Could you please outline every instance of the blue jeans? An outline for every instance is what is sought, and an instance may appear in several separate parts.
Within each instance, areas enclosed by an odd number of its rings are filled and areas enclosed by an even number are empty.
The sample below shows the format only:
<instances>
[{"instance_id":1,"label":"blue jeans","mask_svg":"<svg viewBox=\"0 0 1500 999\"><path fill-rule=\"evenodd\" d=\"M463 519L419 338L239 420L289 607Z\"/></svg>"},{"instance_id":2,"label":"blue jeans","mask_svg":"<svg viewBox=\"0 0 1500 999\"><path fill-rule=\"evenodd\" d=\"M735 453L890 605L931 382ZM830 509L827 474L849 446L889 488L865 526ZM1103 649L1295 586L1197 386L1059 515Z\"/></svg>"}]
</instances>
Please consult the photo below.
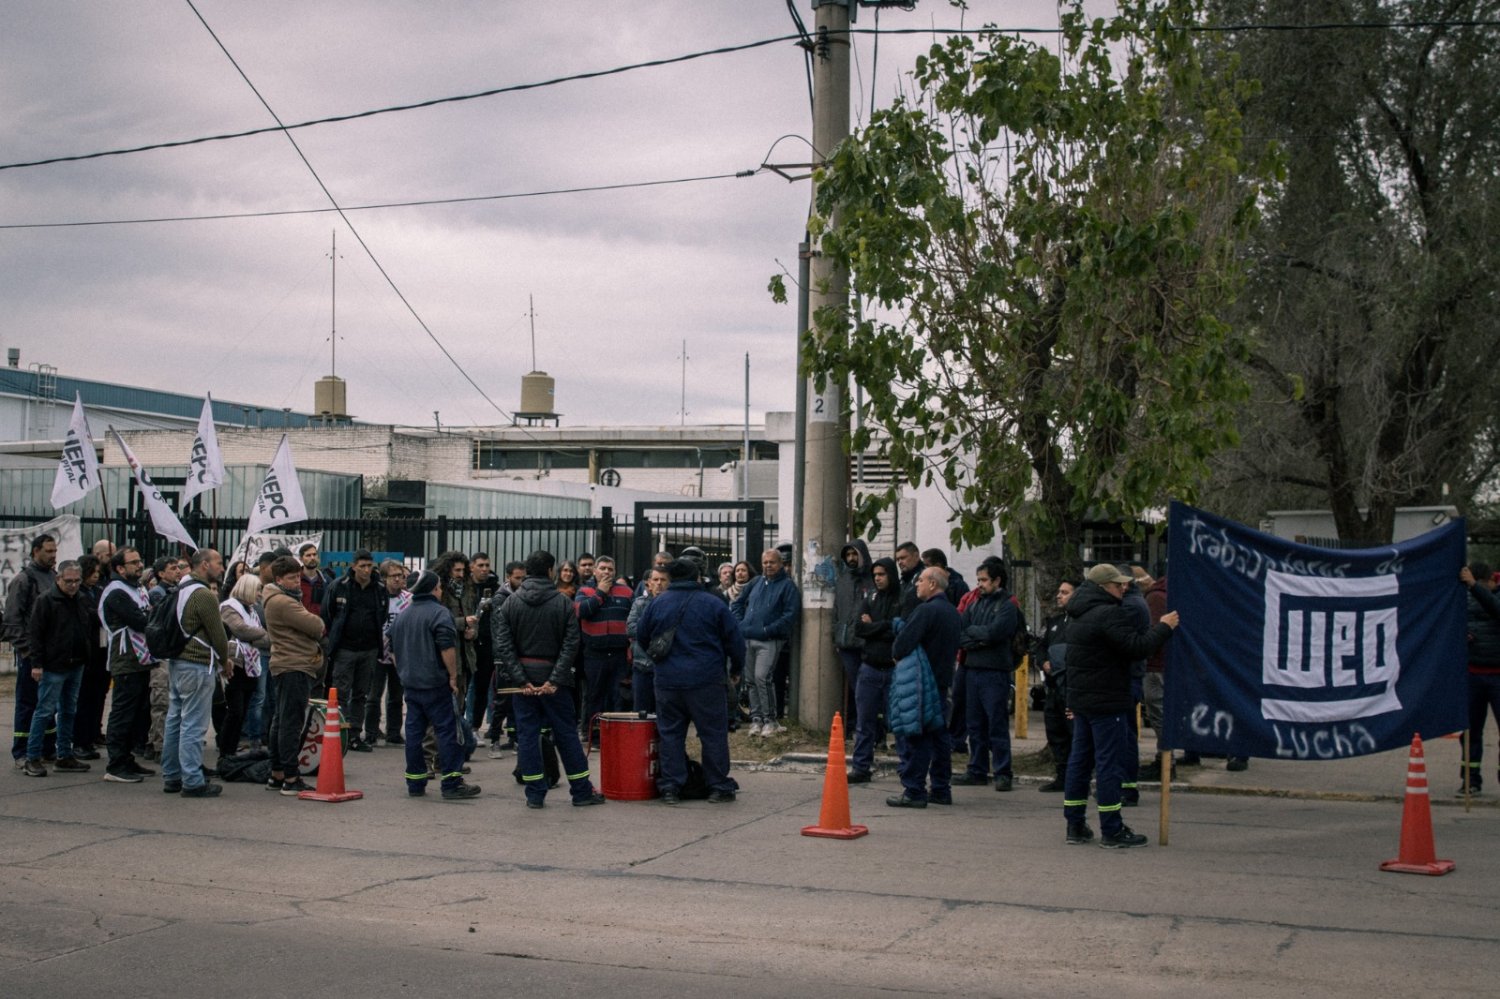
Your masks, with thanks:
<instances>
[{"instance_id":1,"label":"blue jeans","mask_svg":"<svg viewBox=\"0 0 1500 999\"><path fill-rule=\"evenodd\" d=\"M579 739L571 692L565 687L550 695L513 695L511 703L517 730L517 758L526 797L530 801L541 802L545 798L548 788L541 751L541 734L544 727L550 728L574 800L587 799L594 793L589 764Z\"/></svg>"},{"instance_id":2,"label":"blue jeans","mask_svg":"<svg viewBox=\"0 0 1500 999\"><path fill-rule=\"evenodd\" d=\"M858 773L870 773L873 767L874 745L883 738L885 731L885 709L894 668L877 668L866 663L861 663L855 690L858 720L856 724L851 768Z\"/></svg>"},{"instance_id":3,"label":"blue jeans","mask_svg":"<svg viewBox=\"0 0 1500 999\"><path fill-rule=\"evenodd\" d=\"M656 692L660 772L658 787L661 791L680 791L687 780L686 753L686 735L689 722L693 723L699 738L705 779L710 789L733 793L739 786L729 775L728 716L722 685L712 684L684 689L657 687Z\"/></svg>"},{"instance_id":4,"label":"blue jeans","mask_svg":"<svg viewBox=\"0 0 1500 999\"><path fill-rule=\"evenodd\" d=\"M179 659L172 659L167 662L169 689L169 702L165 723L161 758L163 782L180 781L184 789L200 788L205 782L202 770L203 741L207 730L215 687L214 670L206 665Z\"/></svg>"},{"instance_id":5,"label":"blue jeans","mask_svg":"<svg viewBox=\"0 0 1500 999\"><path fill-rule=\"evenodd\" d=\"M954 743L947 721L952 708L948 690L942 688L940 695L944 709L944 723L937 728L920 734L898 737L899 772L905 796L919 800L927 800L929 776L932 796L941 799L951 798L952 755Z\"/></svg>"},{"instance_id":6,"label":"blue jeans","mask_svg":"<svg viewBox=\"0 0 1500 999\"><path fill-rule=\"evenodd\" d=\"M29 660L17 653L15 657L16 677L12 754L14 760L19 761L27 757L31 723L37 708L38 683L31 677ZM51 727L48 718L47 742L42 756L51 756L55 745L55 728Z\"/></svg>"},{"instance_id":7,"label":"blue jeans","mask_svg":"<svg viewBox=\"0 0 1500 999\"><path fill-rule=\"evenodd\" d=\"M966 721L970 753L968 774L981 780L988 776L992 762L995 776L1012 776L1012 766L1008 708L1012 674L1006 671L966 667L963 671L966 677Z\"/></svg>"},{"instance_id":8,"label":"blue jeans","mask_svg":"<svg viewBox=\"0 0 1500 999\"><path fill-rule=\"evenodd\" d=\"M1073 741L1064 789L1064 814L1069 823L1085 821L1090 778L1097 767L1097 785L1095 791L1102 834L1115 836L1123 826L1121 814L1121 786L1128 743L1128 725L1126 713L1089 715L1074 710Z\"/></svg>"},{"instance_id":9,"label":"blue jeans","mask_svg":"<svg viewBox=\"0 0 1500 999\"><path fill-rule=\"evenodd\" d=\"M56 735L56 749L58 759L71 758L74 752L72 738L79 694L85 667L80 665L65 672L44 671L38 685L37 705L30 723L26 753L29 759L38 761L42 757L46 733L52 718L57 716Z\"/></svg>"},{"instance_id":10,"label":"blue jeans","mask_svg":"<svg viewBox=\"0 0 1500 999\"><path fill-rule=\"evenodd\" d=\"M246 716L242 734L244 738L256 743L263 742L266 732L265 715L265 706L269 703L274 703L268 697L269 669L269 656L262 655L262 672L256 681L256 685L246 710Z\"/></svg>"}]
</instances>

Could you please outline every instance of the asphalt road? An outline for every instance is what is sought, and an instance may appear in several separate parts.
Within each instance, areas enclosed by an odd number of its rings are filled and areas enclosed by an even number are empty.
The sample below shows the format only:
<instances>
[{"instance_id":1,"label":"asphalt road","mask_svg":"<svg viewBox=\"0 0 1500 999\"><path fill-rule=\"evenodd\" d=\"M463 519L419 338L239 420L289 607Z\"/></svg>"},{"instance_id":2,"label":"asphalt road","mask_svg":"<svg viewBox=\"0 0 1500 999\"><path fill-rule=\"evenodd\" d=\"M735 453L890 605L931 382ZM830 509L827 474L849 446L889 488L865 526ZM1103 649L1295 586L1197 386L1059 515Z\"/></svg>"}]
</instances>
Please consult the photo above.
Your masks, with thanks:
<instances>
[{"instance_id":1,"label":"asphalt road","mask_svg":"<svg viewBox=\"0 0 1500 999\"><path fill-rule=\"evenodd\" d=\"M741 800L731 805L622 802L576 810L556 791L543 811L525 810L507 760L475 763L484 796L468 804L405 797L397 750L349 757L350 783L365 799L336 806L285 798L250 785L229 785L221 799L200 802L162 794L158 784L114 785L94 774L0 778L0 997L320 994L377 997L472 989L515 996L735 996L1328 995L1498 994L1500 809L1434 808L1438 855L1456 860L1456 872L1440 879L1378 872L1377 863L1396 854L1401 805L1212 795L1174 795L1169 847L1159 846L1155 794L1126 816L1153 844L1131 852L1064 846L1059 796L961 787L954 808L911 811L884 807L889 780L851 789L854 816L871 834L852 843L803 838L800 828L817 820L823 778L808 773L740 772Z\"/></svg>"}]
</instances>

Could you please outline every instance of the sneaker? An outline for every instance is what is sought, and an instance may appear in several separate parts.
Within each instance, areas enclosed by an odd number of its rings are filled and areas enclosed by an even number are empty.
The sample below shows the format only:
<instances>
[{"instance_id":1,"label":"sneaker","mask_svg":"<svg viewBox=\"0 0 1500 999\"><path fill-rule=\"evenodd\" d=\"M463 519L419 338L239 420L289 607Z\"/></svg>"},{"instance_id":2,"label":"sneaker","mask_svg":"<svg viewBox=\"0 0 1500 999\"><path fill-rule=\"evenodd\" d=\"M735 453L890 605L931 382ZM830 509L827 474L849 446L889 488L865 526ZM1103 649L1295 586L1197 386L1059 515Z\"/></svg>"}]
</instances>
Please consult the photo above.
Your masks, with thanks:
<instances>
[{"instance_id":1,"label":"sneaker","mask_svg":"<svg viewBox=\"0 0 1500 999\"><path fill-rule=\"evenodd\" d=\"M283 780L279 789L280 794L284 796L294 796L304 791L310 791L314 789L311 785L307 784L300 776Z\"/></svg>"},{"instance_id":2,"label":"sneaker","mask_svg":"<svg viewBox=\"0 0 1500 999\"><path fill-rule=\"evenodd\" d=\"M491 742L489 748L489 758L497 760L503 758L503 750L497 742Z\"/></svg>"},{"instance_id":3,"label":"sneaker","mask_svg":"<svg viewBox=\"0 0 1500 999\"><path fill-rule=\"evenodd\" d=\"M872 778L872 773L865 771L850 770L846 775L846 780L848 784L860 784L869 783Z\"/></svg>"},{"instance_id":4,"label":"sneaker","mask_svg":"<svg viewBox=\"0 0 1500 999\"><path fill-rule=\"evenodd\" d=\"M399 735L390 735L385 738L384 742L387 747L404 747L404 738Z\"/></svg>"},{"instance_id":5,"label":"sneaker","mask_svg":"<svg viewBox=\"0 0 1500 999\"><path fill-rule=\"evenodd\" d=\"M966 771L952 777L950 783L955 786L981 786L988 783L988 777L984 775L977 775Z\"/></svg>"},{"instance_id":6,"label":"sneaker","mask_svg":"<svg viewBox=\"0 0 1500 999\"><path fill-rule=\"evenodd\" d=\"M535 799L529 798L525 800L527 809L541 809L545 807L544 799Z\"/></svg>"},{"instance_id":7,"label":"sneaker","mask_svg":"<svg viewBox=\"0 0 1500 999\"><path fill-rule=\"evenodd\" d=\"M679 792L675 790L666 790L661 792L660 799L663 804L672 805L680 804L681 800Z\"/></svg>"},{"instance_id":8,"label":"sneaker","mask_svg":"<svg viewBox=\"0 0 1500 999\"><path fill-rule=\"evenodd\" d=\"M58 760L54 769L60 772L86 772L91 769L90 764L79 761L76 757L65 757Z\"/></svg>"},{"instance_id":9,"label":"sneaker","mask_svg":"<svg viewBox=\"0 0 1500 999\"><path fill-rule=\"evenodd\" d=\"M122 768L125 772L142 777L156 776L156 771L142 766L133 759Z\"/></svg>"},{"instance_id":10,"label":"sneaker","mask_svg":"<svg viewBox=\"0 0 1500 999\"><path fill-rule=\"evenodd\" d=\"M265 786L267 790L278 791L281 789L283 782L283 778L272 776L267 781Z\"/></svg>"},{"instance_id":11,"label":"sneaker","mask_svg":"<svg viewBox=\"0 0 1500 999\"><path fill-rule=\"evenodd\" d=\"M1044 793L1062 793L1065 789L1065 784L1064 779L1056 776L1053 780L1038 787L1038 791Z\"/></svg>"},{"instance_id":12,"label":"sneaker","mask_svg":"<svg viewBox=\"0 0 1500 999\"><path fill-rule=\"evenodd\" d=\"M181 796L185 798L209 798L219 796L222 792L222 785L209 782L192 788L184 788L181 792Z\"/></svg>"},{"instance_id":13,"label":"sneaker","mask_svg":"<svg viewBox=\"0 0 1500 999\"><path fill-rule=\"evenodd\" d=\"M1105 834L1100 837L1100 846L1104 848L1128 848L1148 845L1148 837L1134 832L1127 826L1122 826L1119 832L1113 835Z\"/></svg>"},{"instance_id":14,"label":"sneaker","mask_svg":"<svg viewBox=\"0 0 1500 999\"><path fill-rule=\"evenodd\" d=\"M442 789L441 795L444 800L462 800L474 798L481 793L480 785L465 783L461 783L455 787Z\"/></svg>"},{"instance_id":15,"label":"sneaker","mask_svg":"<svg viewBox=\"0 0 1500 999\"><path fill-rule=\"evenodd\" d=\"M165 794L177 794L182 793L183 787L181 780L164 780L162 789Z\"/></svg>"},{"instance_id":16,"label":"sneaker","mask_svg":"<svg viewBox=\"0 0 1500 999\"><path fill-rule=\"evenodd\" d=\"M1248 766L1248 759L1241 757L1227 757L1226 770L1230 772L1241 772L1247 770Z\"/></svg>"},{"instance_id":17,"label":"sneaker","mask_svg":"<svg viewBox=\"0 0 1500 999\"><path fill-rule=\"evenodd\" d=\"M708 796L707 801L711 804L733 803L736 799L736 793L732 791L716 790L712 790Z\"/></svg>"},{"instance_id":18,"label":"sneaker","mask_svg":"<svg viewBox=\"0 0 1500 999\"><path fill-rule=\"evenodd\" d=\"M767 736L777 735L785 733L788 730L778 722L768 722L763 725L762 732L762 736Z\"/></svg>"},{"instance_id":19,"label":"sneaker","mask_svg":"<svg viewBox=\"0 0 1500 999\"><path fill-rule=\"evenodd\" d=\"M368 743L361 739L351 740L350 751L368 753L373 751L372 746Z\"/></svg>"},{"instance_id":20,"label":"sneaker","mask_svg":"<svg viewBox=\"0 0 1500 999\"><path fill-rule=\"evenodd\" d=\"M144 776L122 768L115 770L107 770L103 778L106 781L124 783L139 783L143 781Z\"/></svg>"},{"instance_id":21,"label":"sneaker","mask_svg":"<svg viewBox=\"0 0 1500 999\"><path fill-rule=\"evenodd\" d=\"M1084 822L1069 822L1067 828L1066 841L1068 845L1082 845L1091 842L1094 838L1094 831Z\"/></svg>"},{"instance_id":22,"label":"sneaker","mask_svg":"<svg viewBox=\"0 0 1500 999\"><path fill-rule=\"evenodd\" d=\"M101 754L96 750L92 748L86 748L80 749L76 747L73 756L76 760L93 761L101 758Z\"/></svg>"},{"instance_id":23,"label":"sneaker","mask_svg":"<svg viewBox=\"0 0 1500 999\"><path fill-rule=\"evenodd\" d=\"M603 794L596 791L585 797L572 799L572 804L576 807L584 807L605 804L608 800ZM712 800L712 794L709 799Z\"/></svg>"},{"instance_id":24,"label":"sneaker","mask_svg":"<svg viewBox=\"0 0 1500 999\"><path fill-rule=\"evenodd\" d=\"M946 794L940 793L930 793L928 799L928 804L943 806L950 806L954 803L950 792Z\"/></svg>"},{"instance_id":25,"label":"sneaker","mask_svg":"<svg viewBox=\"0 0 1500 999\"><path fill-rule=\"evenodd\" d=\"M754 738L760 737L764 735L764 728L761 722L753 722L750 727L748 734L749 737Z\"/></svg>"},{"instance_id":26,"label":"sneaker","mask_svg":"<svg viewBox=\"0 0 1500 999\"><path fill-rule=\"evenodd\" d=\"M928 802L926 798L921 799L915 798L903 793L902 795L888 797L885 802L889 807L923 809L927 808Z\"/></svg>"},{"instance_id":27,"label":"sneaker","mask_svg":"<svg viewBox=\"0 0 1500 999\"><path fill-rule=\"evenodd\" d=\"M1009 775L998 775L995 779L994 784L996 792L1010 792L1013 788L1013 777Z\"/></svg>"},{"instance_id":28,"label":"sneaker","mask_svg":"<svg viewBox=\"0 0 1500 999\"><path fill-rule=\"evenodd\" d=\"M1471 784L1466 787L1461 784L1455 793L1455 796L1460 797L1468 796L1475 797L1482 795L1482 786Z\"/></svg>"},{"instance_id":29,"label":"sneaker","mask_svg":"<svg viewBox=\"0 0 1500 999\"><path fill-rule=\"evenodd\" d=\"M46 766L52 766L57 762L57 758L52 755L47 755L45 753L41 759L42 764Z\"/></svg>"},{"instance_id":30,"label":"sneaker","mask_svg":"<svg viewBox=\"0 0 1500 999\"><path fill-rule=\"evenodd\" d=\"M32 777L46 777L48 772L39 760L26 759L23 765L23 772L25 776Z\"/></svg>"}]
</instances>

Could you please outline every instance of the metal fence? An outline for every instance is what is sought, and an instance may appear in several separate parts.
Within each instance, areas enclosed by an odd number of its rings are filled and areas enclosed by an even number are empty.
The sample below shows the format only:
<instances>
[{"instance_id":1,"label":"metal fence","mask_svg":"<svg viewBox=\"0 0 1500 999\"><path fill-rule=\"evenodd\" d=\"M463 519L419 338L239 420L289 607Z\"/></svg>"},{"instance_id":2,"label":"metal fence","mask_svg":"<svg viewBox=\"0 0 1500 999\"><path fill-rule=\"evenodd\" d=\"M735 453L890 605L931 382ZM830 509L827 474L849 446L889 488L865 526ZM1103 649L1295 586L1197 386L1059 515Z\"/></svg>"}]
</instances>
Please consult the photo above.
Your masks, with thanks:
<instances>
[{"instance_id":1,"label":"metal fence","mask_svg":"<svg viewBox=\"0 0 1500 999\"><path fill-rule=\"evenodd\" d=\"M607 506L595 517L421 518L379 517L310 519L292 526L291 534L323 533L323 550L348 552L363 549L400 554L411 563L432 559L445 551L486 552L497 567L541 549L553 552L561 562L585 552L612 555L624 571L638 574L649 566L653 553L664 548L675 554L692 545L703 549L708 556L707 571L711 574L719 562L748 558L754 562L765 537L774 537L775 525L763 522L763 504L672 503L638 505L636 516L618 515ZM103 537L139 550L148 564L161 556L181 553L183 547L157 535L144 509L131 514L121 509L115 517L81 516L81 529L84 547ZM224 523L190 509L181 520L201 547L210 547L229 555L244 537L244 522ZM15 528L44 522L48 517L0 511L0 528Z\"/></svg>"}]
</instances>

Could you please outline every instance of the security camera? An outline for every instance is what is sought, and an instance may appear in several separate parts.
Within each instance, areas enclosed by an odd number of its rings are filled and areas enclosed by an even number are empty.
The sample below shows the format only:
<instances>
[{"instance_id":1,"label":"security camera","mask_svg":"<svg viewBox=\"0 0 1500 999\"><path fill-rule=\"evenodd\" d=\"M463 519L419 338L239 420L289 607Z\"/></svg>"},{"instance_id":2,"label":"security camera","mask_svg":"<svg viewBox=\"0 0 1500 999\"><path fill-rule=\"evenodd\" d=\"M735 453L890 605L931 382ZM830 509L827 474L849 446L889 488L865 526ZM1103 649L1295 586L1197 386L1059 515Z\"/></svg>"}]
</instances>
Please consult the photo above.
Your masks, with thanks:
<instances>
[{"instance_id":1,"label":"security camera","mask_svg":"<svg viewBox=\"0 0 1500 999\"><path fill-rule=\"evenodd\" d=\"M723 473L731 471L736 463L732 462L726 462L719 467L719 471Z\"/></svg>"}]
</instances>

